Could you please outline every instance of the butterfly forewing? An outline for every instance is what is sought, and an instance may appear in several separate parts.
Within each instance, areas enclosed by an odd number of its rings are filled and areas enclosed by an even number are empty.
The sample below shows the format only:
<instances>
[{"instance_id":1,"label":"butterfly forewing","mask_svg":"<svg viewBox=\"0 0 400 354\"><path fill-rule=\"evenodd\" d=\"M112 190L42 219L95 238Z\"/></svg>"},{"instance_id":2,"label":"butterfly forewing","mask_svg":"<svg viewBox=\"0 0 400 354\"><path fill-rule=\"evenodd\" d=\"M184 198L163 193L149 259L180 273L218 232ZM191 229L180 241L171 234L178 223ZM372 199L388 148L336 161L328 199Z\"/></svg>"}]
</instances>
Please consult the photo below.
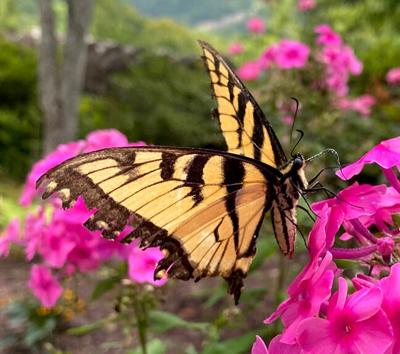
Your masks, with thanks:
<instances>
[{"instance_id":1,"label":"butterfly forewing","mask_svg":"<svg viewBox=\"0 0 400 354\"><path fill-rule=\"evenodd\" d=\"M140 148L117 148L98 151L71 159L52 169L39 179L38 186L46 189L44 198L57 191L67 207L81 194L89 208L95 208L96 212L85 224L90 230L101 229L105 237L115 239L127 223L134 225L136 229L120 241L129 242L134 238L140 238L142 247L159 246L165 250L167 257L158 265L157 272L168 271L170 276L185 279L220 275L229 281L236 298L240 295L241 279L247 272L255 252L255 239L261 224L265 211L270 208L272 201L272 191L271 184L277 176L274 168L261 168L247 159L230 154L198 149L144 147Z\"/></svg>"},{"instance_id":2,"label":"butterfly forewing","mask_svg":"<svg viewBox=\"0 0 400 354\"><path fill-rule=\"evenodd\" d=\"M283 165L287 160L283 150L271 126L265 117L262 111L253 97L241 81L230 68L218 52L205 42L199 41L203 51L203 59L210 77L213 94L218 103L218 107L214 112L219 121L221 131L225 139L229 152L249 157L257 160L276 168Z\"/></svg>"}]
</instances>

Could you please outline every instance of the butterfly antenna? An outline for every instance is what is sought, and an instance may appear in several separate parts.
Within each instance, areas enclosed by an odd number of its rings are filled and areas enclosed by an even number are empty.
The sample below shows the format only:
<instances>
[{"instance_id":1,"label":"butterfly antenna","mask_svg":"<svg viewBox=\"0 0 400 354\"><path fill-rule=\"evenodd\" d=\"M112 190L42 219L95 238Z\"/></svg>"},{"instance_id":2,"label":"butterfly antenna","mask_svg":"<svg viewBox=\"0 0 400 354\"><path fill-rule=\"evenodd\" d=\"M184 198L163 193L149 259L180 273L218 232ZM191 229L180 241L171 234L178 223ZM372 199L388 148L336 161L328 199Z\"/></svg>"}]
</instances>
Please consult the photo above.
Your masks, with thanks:
<instances>
[{"instance_id":1,"label":"butterfly antenna","mask_svg":"<svg viewBox=\"0 0 400 354\"><path fill-rule=\"evenodd\" d=\"M299 102L297 98L293 97L290 98L295 101L296 105L295 114L294 112L293 121L291 126L290 135L290 142L292 141L292 137L295 123L299 108Z\"/></svg>"},{"instance_id":2,"label":"butterfly antenna","mask_svg":"<svg viewBox=\"0 0 400 354\"><path fill-rule=\"evenodd\" d=\"M341 165L339 156L336 150L335 150L331 148L328 148L314 155L307 159L306 158L306 162L309 162L319 157L328 153L330 153L334 155L336 159L337 165L341 170Z\"/></svg>"},{"instance_id":3,"label":"butterfly antenna","mask_svg":"<svg viewBox=\"0 0 400 354\"><path fill-rule=\"evenodd\" d=\"M293 154L296 148L297 147L304 136L304 132L302 130L296 129L296 130L300 135L299 139L298 140L294 146L293 147L290 154L293 158Z\"/></svg>"}]
</instances>

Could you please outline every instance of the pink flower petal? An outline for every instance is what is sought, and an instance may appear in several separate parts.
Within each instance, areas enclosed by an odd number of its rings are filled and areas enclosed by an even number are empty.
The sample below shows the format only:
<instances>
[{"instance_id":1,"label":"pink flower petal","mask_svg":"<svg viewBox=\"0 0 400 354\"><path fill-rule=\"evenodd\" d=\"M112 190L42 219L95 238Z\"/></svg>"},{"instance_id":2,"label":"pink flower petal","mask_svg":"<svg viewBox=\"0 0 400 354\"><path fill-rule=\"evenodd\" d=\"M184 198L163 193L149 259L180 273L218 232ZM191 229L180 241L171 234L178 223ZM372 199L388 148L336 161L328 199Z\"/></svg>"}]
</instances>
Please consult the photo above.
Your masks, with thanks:
<instances>
[{"instance_id":1,"label":"pink flower petal","mask_svg":"<svg viewBox=\"0 0 400 354\"><path fill-rule=\"evenodd\" d=\"M261 70L260 63L257 61L250 61L245 63L238 69L237 73L240 78L244 80L254 80L258 78L261 74Z\"/></svg>"},{"instance_id":2,"label":"pink flower petal","mask_svg":"<svg viewBox=\"0 0 400 354\"><path fill-rule=\"evenodd\" d=\"M397 68L393 68L388 71L386 77L386 81L390 84L395 85L400 83L400 67L395 67Z\"/></svg>"},{"instance_id":3,"label":"pink flower petal","mask_svg":"<svg viewBox=\"0 0 400 354\"><path fill-rule=\"evenodd\" d=\"M261 33L265 32L266 28L265 22L262 18L258 17L253 17L249 19L246 24L248 31L254 33Z\"/></svg>"},{"instance_id":4,"label":"pink flower petal","mask_svg":"<svg viewBox=\"0 0 400 354\"><path fill-rule=\"evenodd\" d=\"M139 283L148 283L152 284L156 286L161 286L165 284L168 278L165 277L159 280L154 281L154 271L158 262L164 257L162 252L157 248L149 248L145 250L142 250L136 247L132 247L128 260L129 270L129 274L130 278Z\"/></svg>"},{"instance_id":5,"label":"pink flower petal","mask_svg":"<svg viewBox=\"0 0 400 354\"><path fill-rule=\"evenodd\" d=\"M382 301L382 294L380 289L376 287L372 288L368 288L362 289L356 292L349 297L347 301L346 307L347 311L351 312L354 317L355 321L363 321L375 315L380 309Z\"/></svg>"},{"instance_id":6,"label":"pink flower petal","mask_svg":"<svg viewBox=\"0 0 400 354\"><path fill-rule=\"evenodd\" d=\"M380 310L372 317L364 321L353 324L351 329L353 333L353 344L357 349L357 353L367 353L382 354L393 344L393 334L391 326L384 312Z\"/></svg>"},{"instance_id":7,"label":"pink flower petal","mask_svg":"<svg viewBox=\"0 0 400 354\"><path fill-rule=\"evenodd\" d=\"M400 169L400 137L396 137L391 139L383 141L379 144L374 147L355 162L345 167L337 172L336 175L343 180L347 180L360 173L363 168L365 164L370 164L375 163L385 169L389 169L393 167L397 167L397 169Z\"/></svg>"},{"instance_id":8,"label":"pink flower petal","mask_svg":"<svg viewBox=\"0 0 400 354\"><path fill-rule=\"evenodd\" d=\"M257 334L256 339L252 347L251 354L267 354L269 353L268 349L265 344L261 337L260 338Z\"/></svg>"},{"instance_id":9,"label":"pink flower petal","mask_svg":"<svg viewBox=\"0 0 400 354\"><path fill-rule=\"evenodd\" d=\"M236 43L231 43L228 48L228 50L229 54L233 55L237 55L243 53L244 49L242 44L238 42L234 42Z\"/></svg>"},{"instance_id":10,"label":"pink flower petal","mask_svg":"<svg viewBox=\"0 0 400 354\"><path fill-rule=\"evenodd\" d=\"M59 283L52 275L47 267L39 265L33 265L31 269L31 273L29 283L29 288L33 291L34 295L38 298L43 306L47 308L53 307L56 303L62 292L62 289Z\"/></svg>"},{"instance_id":11,"label":"pink flower petal","mask_svg":"<svg viewBox=\"0 0 400 354\"><path fill-rule=\"evenodd\" d=\"M287 344L280 341L280 340L282 336L280 335L279 335L274 337L271 341L269 345L269 350L270 354L301 354L303 353L298 343L291 344Z\"/></svg>"},{"instance_id":12,"label":"pink flower petal","mask_svg":"<svg viewBox=\"0 0 400 354\"><path fill-rule=\"evenodd\" d=\"M300 68L304 67L308 60L310 50L308 46L300 42L287 39L283 39L278 45L275 60L275 62L279 68L284 69Z\"/></svg>"},{"instance_id":13,"label":"pink flower petal","mask_svg":"<svg viewBox=\"0 0 400 354\"><path fill-rule=\"evenodd\" d=\"M338 343L334 339L331 333L331 329L330 325L328 321L320 318L308 318L301 322L298 328L297 340L301 348L305 353L320 354L334 353L337 354L342 353L336 351L338 347Z\"/></svg>"}]
</instances>

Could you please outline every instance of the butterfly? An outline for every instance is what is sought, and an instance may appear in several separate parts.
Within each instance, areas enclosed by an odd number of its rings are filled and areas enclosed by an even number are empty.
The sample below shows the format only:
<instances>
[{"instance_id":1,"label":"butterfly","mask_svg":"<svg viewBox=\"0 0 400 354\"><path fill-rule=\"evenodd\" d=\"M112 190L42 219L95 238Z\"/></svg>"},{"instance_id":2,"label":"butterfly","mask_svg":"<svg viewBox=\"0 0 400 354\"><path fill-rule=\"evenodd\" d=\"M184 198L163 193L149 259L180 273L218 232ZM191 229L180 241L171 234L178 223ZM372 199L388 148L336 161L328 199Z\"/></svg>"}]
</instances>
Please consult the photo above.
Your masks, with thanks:
<instances>
[{"instance_id":1,"label":"butterfly","mask_svg":"<svg viewBox=\"0 0 400 354\"><path fill-rule=\"evenodd\" d=\"M302 192L306 190L308 184L304 172L305 160L301 154L295 154L289 161L270 124L252 95L219 53L206 42L200 41L202 56L210 78L213 95L217 102L217 108L212 112L218 121L227 146L227 152L204 149L148 146L142 147L110 148L80 155L64 162L45 173L37 182L37 188L43 191L44 199L55 193L61 198L64 207L70 207L79 196L83 197L88 207L97 210L84 224L89 230L102 230L103 237L128 243L137 238L142 248L160 247L165 257L156 265L154 276L157 280L166 274L171 278L196 281L204 277L221 276L228 282L228 290L238 304L243 282L256 253L256 240L266 212L270 210L275 237L282 252L289 257L293 256L296 233L296 207ZM119 237L126 224L134 226L133 231L124 237Z\"/></svg>"}]
</instances>

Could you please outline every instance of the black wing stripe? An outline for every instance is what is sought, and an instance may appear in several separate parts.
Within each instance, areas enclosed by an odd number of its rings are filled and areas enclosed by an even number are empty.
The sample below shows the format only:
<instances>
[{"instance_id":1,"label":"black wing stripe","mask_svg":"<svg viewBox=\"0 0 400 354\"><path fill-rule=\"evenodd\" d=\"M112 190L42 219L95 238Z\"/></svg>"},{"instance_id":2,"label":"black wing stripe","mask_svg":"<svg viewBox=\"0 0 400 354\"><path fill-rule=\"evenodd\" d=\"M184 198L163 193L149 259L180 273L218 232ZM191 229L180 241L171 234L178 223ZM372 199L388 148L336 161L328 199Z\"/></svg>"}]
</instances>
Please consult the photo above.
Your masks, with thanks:
<instances>
[{"instance_id":1,"label":"black wing stripe","mask_svg":"<svg viewBox=\"0 0 400 354\"><path fill-rule=\"evenodd\" d=\"M163 180L167 180L171 179L173 175L175 170L174 167L176 160L178 159L178 155L169 153L170 152L163 152L162 155L162 161L160 165L161 173L161 177Z\"/></svg>"},{"instance_id":2,"label":"black wing stripe","mask_svg":"<svg viewBox=\"0 0 400 354\"><path fill-rule=\"evenodd\" d=\"M202 187L204 184L203 175L203 171L206 164L210 158L210 156L201 155L197 155L191 162L187 173L188 178L191 182L190 185L192 188L191 194L193 199L195 203L194 206L198 205L203 199L202 191ZM185 182L182 186L188 186L189 184ZM197 185L194 183L198 183Z\"/></svg>"},{"instance_id":3,"label":"black wing stripe","mask_svg":"<svg viewBox=\"0 0 400 354\"><path fill-rule=\"evenodd\" d=\"M238 216L236 212L236 204L235 200L237 191L241 189L243 185L243 181L245 173L244 167L240 160L235 161L233 160L225 160L224 166L224 170L225 182L227 184L227 188L228 194L226 198L226 207L232 222L233 227L234 231L234 235L235 249L238 249L239 241L239 223ZM233 183L236 185L229 185Z\"/></svg>"}]
</instances>

